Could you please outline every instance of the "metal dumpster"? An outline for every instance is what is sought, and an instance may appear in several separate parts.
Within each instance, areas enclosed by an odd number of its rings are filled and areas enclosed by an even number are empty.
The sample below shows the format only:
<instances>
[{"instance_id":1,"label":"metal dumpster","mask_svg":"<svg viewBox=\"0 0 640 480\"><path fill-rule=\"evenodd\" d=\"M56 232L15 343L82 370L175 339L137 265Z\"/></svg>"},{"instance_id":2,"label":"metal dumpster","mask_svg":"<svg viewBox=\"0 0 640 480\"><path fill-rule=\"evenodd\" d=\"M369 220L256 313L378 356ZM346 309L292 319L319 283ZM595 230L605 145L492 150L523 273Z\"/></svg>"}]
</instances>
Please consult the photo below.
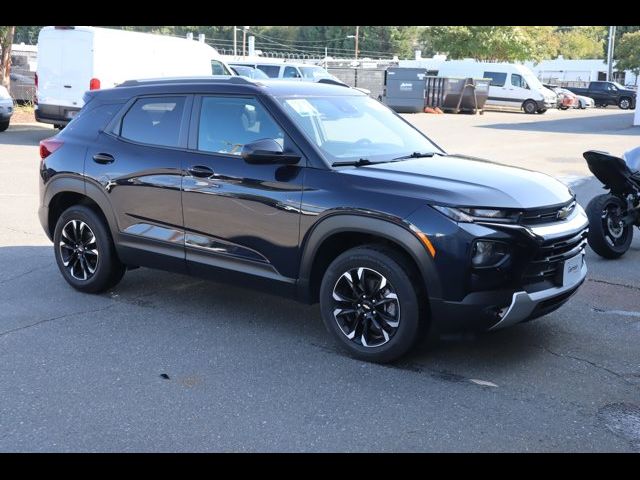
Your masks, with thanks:
<instances>
[{"instance_id":1,"label":"metal dumpster","mask_svg":"<svg viewBox=\"0 0 640 480\"><path fill-rule=\"evenodd\" d=\"M457 113L463 111L475 113L477 112L482 113L488 97L490 79L456 78L447 78L448 82L444 90L444 96L440 108L445 111Z\"/></svg>"},{"instance_id":2,"label":"metal dumpster","mask_svg":"<svg viewBox=\"0 0 640 480\"><path fill-rule=\"evenodd\" d=\"M385 86L382 98L382 102L397 112L404 113L410 113L423 112L425 105L425 79L427 75L427 70L419 68L404 68L392 67L386 70L385 79Z\"/></svg>"}]
</instances>

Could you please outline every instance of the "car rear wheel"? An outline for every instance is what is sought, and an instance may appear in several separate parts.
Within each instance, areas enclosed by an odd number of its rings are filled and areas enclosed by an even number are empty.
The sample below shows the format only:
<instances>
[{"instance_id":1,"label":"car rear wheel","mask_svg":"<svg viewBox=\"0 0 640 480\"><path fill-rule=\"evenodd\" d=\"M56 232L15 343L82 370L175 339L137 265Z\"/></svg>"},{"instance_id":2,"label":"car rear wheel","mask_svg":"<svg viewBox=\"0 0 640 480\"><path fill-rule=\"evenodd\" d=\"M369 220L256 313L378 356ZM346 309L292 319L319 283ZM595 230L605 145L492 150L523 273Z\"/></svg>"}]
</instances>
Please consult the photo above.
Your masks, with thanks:
<instances>
[{"instance_id":1,"label":"car rear wheel","mask_svg":"<svg viewBox=\"0 0 640 480\"><path fill-rule=\"evenodd\" d=\"M528 100L524 102L523 107L524 112L528 114L535 114L538 109L536 104L533 100Z\"/></svg>"},{"instance_id":2,"label":"car rear wheel","mask_svg":"<svg viewBox=\"0 0 640 480\"><path fill-rule=\"evenodd\" d=\"M71 207L64 212L57 221L54 233L54 249L56 261L61 272L66 281L74 288L83 292L96 293L106 290L116 285L123 278L126 268L118 259L112 239L107 227L101 217L86 206L78 205Z\"/></svg>"},{"instance_id":3,"label":"car rear wheel","mask_svg":"<svg viewBox=\"0 0 640 480\"><path fill-rule=\"evenodd\" d=\"M9 126L10 121L8 120L4 122L0 122L0 132L3 132L7 130Z\"/></svg>"},{"instance_id":4,"label":"car rear wheel","mask_svg":"<svg viewBox=\"0 0 640 480\"><path fill-rule=\"evenodd\" d=\"M625 110L630 108L631 106L631 99L627 98L628 97L624 97L620 99L618 103L619 108Z\"/></svg>"},{"instance_id":5,"label":"car rear wheel","mask_svg":"<svg viewBox=\"0 0 640 480\"><path fill-rule=\"evenodd\" d=\"M420 337L423 330L420 316L421 296L414 286L419 282L407 261L394 250L381 246L369 245L351 249L338 256L329 266L322 280L320 295L321 312L326 327L343 349L351 355L362 360L383 363L394 361L409 351Z\"/></svg>"}]
</instances>

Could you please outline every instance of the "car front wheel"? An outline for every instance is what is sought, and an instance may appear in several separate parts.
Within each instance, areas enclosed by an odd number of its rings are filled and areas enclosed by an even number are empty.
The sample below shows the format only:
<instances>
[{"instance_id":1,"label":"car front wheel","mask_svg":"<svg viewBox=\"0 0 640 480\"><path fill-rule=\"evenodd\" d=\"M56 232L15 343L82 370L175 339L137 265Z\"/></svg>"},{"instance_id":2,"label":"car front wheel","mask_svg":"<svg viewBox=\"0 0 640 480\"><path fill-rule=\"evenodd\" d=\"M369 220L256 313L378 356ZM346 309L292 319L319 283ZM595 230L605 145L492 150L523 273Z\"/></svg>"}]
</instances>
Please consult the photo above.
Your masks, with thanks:
<instances>
[{"instance_id":1,"label":"car front wheel","mask_svg":"<svg viewBox=\"0 0 640 480\"><path fill-rule=\"evenodd\" d=\"M397 359L409 351L421 335L421 296L414 286L419 284L419 280L405 258L392 249L375 245L352 248L339 256L330 264L323 278L320 291L321 312L326 327L341 347L354 357L368 361L386 363Z\"/></svg>"},{"instance_id":2,"label":"car front wheel","mask_svg":"<svg viewBox=\"0 0 640 480\"><path fill-rule=\"evenodd\" d=\"M528 100L524 102L523 107L524 112L528 114L535 114L538 109L536 104L533 100Z\"/></svg>"},{"instance_id":3,"label":"car front wheel","mask_svg":"<svg viewBox=\"0 0 640 480\"><path fill-rule=\"evenodd\" d=\"M3 132L7 130L9 126L10 122L9 120L1 122L0 123L0 132Z\"/></svg>"}]
</instances>

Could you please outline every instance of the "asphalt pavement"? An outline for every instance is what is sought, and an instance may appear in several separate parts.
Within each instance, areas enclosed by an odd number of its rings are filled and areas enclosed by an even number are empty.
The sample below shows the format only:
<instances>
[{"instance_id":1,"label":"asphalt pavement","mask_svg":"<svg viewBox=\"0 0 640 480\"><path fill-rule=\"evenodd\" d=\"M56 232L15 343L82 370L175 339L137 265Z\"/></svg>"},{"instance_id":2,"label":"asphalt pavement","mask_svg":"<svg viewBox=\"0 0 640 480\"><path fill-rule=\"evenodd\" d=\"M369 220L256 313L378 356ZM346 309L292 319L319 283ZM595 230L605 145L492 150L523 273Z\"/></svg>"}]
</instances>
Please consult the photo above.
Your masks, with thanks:
<instances>
[{"instance_id":1,"label":"asphalt pavement","mask_svg":"<svg viewBox=\"0 0 640 480\"><path fill-rule=\"evenodd\" d=\"M54 133L50 128L13 125L0 138L0 451L164 452L183 451L440 451L530 451L639 452L640 448L640 234L639 230L630 251L620 260L606 261L587 251L588 279L578 293L561 309L535 321L490 334L449 336L434 346L423 346L397 364L383 366L354 360L340 353L323 327L318 308L247 289L143 268L128 272L116 288L99 296L76 292L59 276L51 245L37 221L37 141ZM596 180L585 180L575 186L581 204L601 192ZM589 137L578 133L587 148Z\"/></svg>"}]
</instances>

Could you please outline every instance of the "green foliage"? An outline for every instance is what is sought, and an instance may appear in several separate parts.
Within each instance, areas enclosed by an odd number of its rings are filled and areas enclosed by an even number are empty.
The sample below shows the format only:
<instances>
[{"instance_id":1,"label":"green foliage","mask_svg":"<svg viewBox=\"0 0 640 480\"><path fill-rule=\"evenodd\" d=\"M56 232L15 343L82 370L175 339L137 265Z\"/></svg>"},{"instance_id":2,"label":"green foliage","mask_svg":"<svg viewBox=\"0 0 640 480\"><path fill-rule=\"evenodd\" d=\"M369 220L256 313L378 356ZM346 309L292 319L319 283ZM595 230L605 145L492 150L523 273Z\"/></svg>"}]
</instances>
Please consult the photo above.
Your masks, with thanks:
<instances>
[{"instance_id":1,"label":"green foliage","mask_svg":"<svg viewBox=\"0 0 640 480\"><path fill-rule=\"evenodd\" d=\"M532 60L537 61L555 56L558 46L558 42L552 27L494 26L434 26L427 29L422 36L423 43L427 45L426 50L445 53L452 59L471 58L486 61L521 61Z\"/></svg>"},{"instance_id":2,"label":"green foliage","mask_svg":"<svg viewBox=\"0 0 640 480\"><path fill-rule=\"evenodd\" d=\"M608 32L607 27L599 26L586 26L584 27L577 27L558 33L559 43L560 43L558 53L567 59L591 59L602 58L603 47L606 47L606 39Z\"/></svg>"},{"instance_id":3,"label":"green foliage","mask_svg":"<svg viewBox=\"0 0 640 480\"><path fill-rule=\"evenodd\" d=\"M617 59L616 68L618 70L632 70L636 75L640 75L640 30L638 31L624 33L615 48L615 58Z\"/></svg>"}]
</instances>

